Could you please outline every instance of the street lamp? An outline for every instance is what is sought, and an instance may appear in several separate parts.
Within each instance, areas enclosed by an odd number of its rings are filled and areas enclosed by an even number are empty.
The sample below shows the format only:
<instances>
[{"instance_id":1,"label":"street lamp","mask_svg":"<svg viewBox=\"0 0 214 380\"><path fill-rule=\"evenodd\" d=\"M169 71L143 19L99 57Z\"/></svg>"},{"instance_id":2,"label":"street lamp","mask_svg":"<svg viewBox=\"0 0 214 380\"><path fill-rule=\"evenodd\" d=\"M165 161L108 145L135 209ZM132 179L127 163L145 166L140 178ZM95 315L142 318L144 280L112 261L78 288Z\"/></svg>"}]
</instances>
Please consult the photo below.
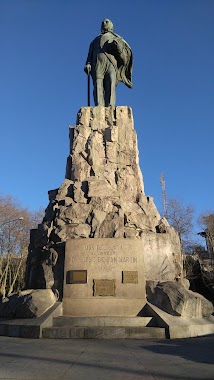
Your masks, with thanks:
<instances>
[{"instance_id":1,"label":"street lamp","mask_svg":"<svg viewBox=\"0 0 214 380\"><path fill-rule=\"evenodd\" d=\"M24 219L22 216L21 217L9 220L4 222L0 225L0 230L2 226L13 222L17 221L21 220L20 221Z\"/></svg>"}]
</instances>

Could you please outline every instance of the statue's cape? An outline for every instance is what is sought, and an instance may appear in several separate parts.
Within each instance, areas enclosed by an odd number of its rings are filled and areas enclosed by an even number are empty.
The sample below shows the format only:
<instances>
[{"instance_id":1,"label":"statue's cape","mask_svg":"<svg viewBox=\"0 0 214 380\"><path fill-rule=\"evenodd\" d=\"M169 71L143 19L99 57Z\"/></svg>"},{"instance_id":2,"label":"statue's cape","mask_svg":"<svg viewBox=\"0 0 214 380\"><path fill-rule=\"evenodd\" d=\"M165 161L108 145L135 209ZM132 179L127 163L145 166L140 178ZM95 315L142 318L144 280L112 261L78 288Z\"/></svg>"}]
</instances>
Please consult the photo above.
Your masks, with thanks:
<instances>
[{"instance_id":1,"label":"statue's cape","mask_svg":"<svg viewBox=\"0 0 214 380\"><path fill-rule=\"evenodd\" d=\"M125 40L117 34L113 32L111 32L120 46L122 45L122 51L120 54L114 55L104 50L103 52L109 61L111 62L115 69L117 77L115 78L117 79L116 86L120 80L122 82L127 86L132 89L132 71L133 59L132 52L131 48ZM100 39L102 35L98 35L92 42L90 46L88 56L86 61L86 65L91 64L96 66L96 59L93 52L94 48L96 49L96 45L100 43ZM91 75L93 76L93 69L92 67Z\"/></svg>"},{"instance_id":2,"label":"statue's cape","mask_svg":"<svg viewBox=\"0 0 214 380\"><path fill-rule=\"evenodd\" d=\"M120 81L130 88L132 88L132 75L133 57L131 48L125 40L117 34L112 32L112 33L115 37L123 42L123 50L121 54L119 59L117 59L117 83ZM106 54L110 60L111 60L111 56L108 54Z\"/></svg>"}]
</instances>

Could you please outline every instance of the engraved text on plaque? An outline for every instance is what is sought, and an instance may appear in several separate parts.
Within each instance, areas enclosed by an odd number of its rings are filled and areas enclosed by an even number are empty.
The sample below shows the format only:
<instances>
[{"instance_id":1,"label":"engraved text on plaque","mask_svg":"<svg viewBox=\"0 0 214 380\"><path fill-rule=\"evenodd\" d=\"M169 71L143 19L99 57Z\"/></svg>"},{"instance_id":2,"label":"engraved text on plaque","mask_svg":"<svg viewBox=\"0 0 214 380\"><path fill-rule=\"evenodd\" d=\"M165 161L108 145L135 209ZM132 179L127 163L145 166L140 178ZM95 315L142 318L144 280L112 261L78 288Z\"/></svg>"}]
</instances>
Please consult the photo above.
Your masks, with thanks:
<instances>
[{"instance_id":1,"label":"engraved text on plaque","mask_svg":"<svg viewBox=\"0 0 214 380\"><path fill-rule=\"evenodd\" d=\"M122 281L123 283L127 283L138 284L138 271L123 271L122 274Z\"/></svg>"},{"instance_id":2,"label":"engraved text on plaque","mask_svg":"<svg viewBox=\"0 0 214 380\"><path fill-rule=\"evenodd\" d=\"M100 280L94 280L94 296L115 296L115 285L116 281L115 279L111 280L107 279L102 279Z\"/></svg>"}]
</instances>

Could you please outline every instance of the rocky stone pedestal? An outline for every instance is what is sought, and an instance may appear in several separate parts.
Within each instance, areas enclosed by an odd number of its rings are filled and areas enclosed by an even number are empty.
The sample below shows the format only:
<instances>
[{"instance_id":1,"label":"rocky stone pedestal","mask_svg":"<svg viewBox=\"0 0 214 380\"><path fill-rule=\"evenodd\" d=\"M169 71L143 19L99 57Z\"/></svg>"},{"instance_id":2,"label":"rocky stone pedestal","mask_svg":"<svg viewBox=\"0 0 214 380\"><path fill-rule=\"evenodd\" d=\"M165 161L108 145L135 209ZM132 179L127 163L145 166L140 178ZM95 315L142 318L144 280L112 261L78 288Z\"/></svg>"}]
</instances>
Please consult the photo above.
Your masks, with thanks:
<instances>
[{"instance_id":1,"label":"rocky stone pedestal","mask_svg":"<svg viewBox=\"0 0 214 380\"><path fill-rule=\"evenodd\" d=\"M142 175L139 166L137 139L133 121L132 111L130 107L120 107L82 107L78 113L76 126L69 127L70 143L70 152L67 160L66 177L59 189L49 191L49 202L43 221L32 234L28 264L27 276L29 288L44 287L58 290L61 298L75 298L74 294L77 289L88 289L92 301L98 298L104 300L108 299L109 309L113 308L113 303L117 304L117 296L121 300L126 298L126 289L130 288L137 289L142 285L141 293L130 291L129 301L132 297L145 301L145 280L162 281L173 281L182 274L182 264L179 239L173 228L170 227L166 220L161 218L151 197L145 195ZM138 245L138 263L142 263L144 255L145 271L143 265L133 269L125 263L117 264L121 271L112 272L107 257L111 258L111 252L106 252L102 268L97 266L97 273L91 273L89 262L79 265L70 261L70 255L82 257L83 251L75 246L75 253L70 239L86 240L111 239L117 244L120 239L132 241L134 246ZM64 295L63 295L64 253L66 251L66 273L72 270L86 270L89 281L86 285L67 284L64 277ZM106 280L106 287L112 279L116 279L115 294L95 295L98 284L95 280ZM123 272L138 271L138 285L133 283L129 285L123 282ZM122 249L114 254L114 258L132 255L131 245L129 255L125 254ZM93 257L93 252L88 252L88 257ZM70 306L65 306L66 311L71 310ZM78 290L79 298L83 297Z\"/></svg>"},{"instance_id":2,"label":"rocky stone pedestal","mask_svg":"<svg viewBox=\"0 0 214 380\"><path fill-rule=\"evenodd\" d=\"M178 235L165 219L160 217L152 198L145 195L142 176L139 165L137 139L133 121L132 111L130 107L82 107L78 113L76 126L69 127L70 143L70 150L67 162L65 179L59 189L49 191L49 203L43 220L36 230L32 230L27 266L26 281L27 288L50 288L62 300L63 316L55 321L53 326L44 331L43 337L90 338L142 338L156 333L156 327L162 327L161 336L176 337L193 336L213 332L212 305L200 295L194 294L185 288L185 282L183 278L181 249ZM141 327L136 326L136 316L141 316L139 323ZM145 322L144 317L152 317L149 321ZM121 330L120 323L125 324Z\"/></svg>"}]
</instances>

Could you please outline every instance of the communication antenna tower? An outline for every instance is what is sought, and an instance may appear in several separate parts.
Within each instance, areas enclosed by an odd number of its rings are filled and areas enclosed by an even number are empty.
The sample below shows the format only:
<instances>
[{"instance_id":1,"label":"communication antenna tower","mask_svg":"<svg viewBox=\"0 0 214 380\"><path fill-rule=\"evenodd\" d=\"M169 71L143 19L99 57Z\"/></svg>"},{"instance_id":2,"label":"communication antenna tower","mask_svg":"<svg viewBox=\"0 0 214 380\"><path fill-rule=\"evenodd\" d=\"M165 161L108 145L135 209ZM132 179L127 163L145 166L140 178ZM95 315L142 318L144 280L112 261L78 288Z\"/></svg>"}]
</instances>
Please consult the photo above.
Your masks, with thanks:
<instances>
[{"instance_id":1,"label":"communication antenna tower","mask_svg":"<svg viewBox=\"0 0 214 380\"><path fill-rule=\"evenodd\" d=\"M164 212L164 217L167 217L167 203L166 188L165 179L163 173L161 173L160 178L161 185L162 191L163 206Z\"/></svg>"}]
</instances>

